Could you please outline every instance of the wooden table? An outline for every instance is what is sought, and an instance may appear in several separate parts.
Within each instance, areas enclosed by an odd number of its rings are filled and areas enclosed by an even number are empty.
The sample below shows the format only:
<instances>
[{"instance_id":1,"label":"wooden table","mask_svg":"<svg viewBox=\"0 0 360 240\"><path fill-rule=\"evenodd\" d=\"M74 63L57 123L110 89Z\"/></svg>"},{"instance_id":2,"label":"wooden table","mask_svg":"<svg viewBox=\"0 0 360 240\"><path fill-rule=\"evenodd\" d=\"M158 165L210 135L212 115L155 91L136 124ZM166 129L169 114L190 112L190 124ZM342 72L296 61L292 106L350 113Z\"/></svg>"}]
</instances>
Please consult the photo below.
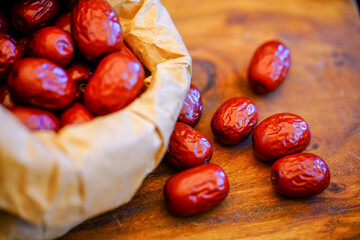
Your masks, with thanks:
<instances>
[{"instance_id":1,"label":"wooden table","mask_svg":"<svg viewBox=\"0 0 360 240\"><path fill-rule=\"evenodd\" d=\"M214 209L196 216L185 218L175 217L166 210L162 193L164 182L176 172L164 162L148 176L131 202L115 210L85 222L67 234L63 239L230 239L246 238L253 239L360 239L360 22L352 2L343 0L252 0L164 0L163 4L167 7L193 58L193 82L201 89L204 105L203 117L196 128L206 135L213 143L214 151L212 162L221 165L228 176L231 186L230 194L223 203ZM253 156L250 138L240 145L229 147L223 146L216 142L210 130L210 120L219 105L225 100L234 96L244 96L254 100L259 110L260 120L279 112L290 112L298 114L306 119L312 131L312 140L306 151L317 154L327 161L332 173L330 186L320 195L306 199L293 199L280 196L275 191L270 181L270 165L260 161ZM246 71L253 52L263 42L270 39L283 40L291 50L292 64L288 77L282 86L275 92L265 96L258 96L251 92L246 80Z\"/></svg>"}]
</instances>

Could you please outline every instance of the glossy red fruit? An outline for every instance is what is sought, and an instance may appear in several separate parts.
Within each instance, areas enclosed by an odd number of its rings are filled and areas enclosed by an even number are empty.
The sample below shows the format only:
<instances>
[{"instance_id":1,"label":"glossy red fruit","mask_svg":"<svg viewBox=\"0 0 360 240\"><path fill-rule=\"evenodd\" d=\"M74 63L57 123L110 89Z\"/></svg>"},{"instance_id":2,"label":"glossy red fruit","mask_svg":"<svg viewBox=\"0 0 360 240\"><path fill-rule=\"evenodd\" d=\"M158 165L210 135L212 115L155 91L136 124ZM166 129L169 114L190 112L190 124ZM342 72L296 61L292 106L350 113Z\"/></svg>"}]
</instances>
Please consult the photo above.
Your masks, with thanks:
<instances>
[{"instance_id":1,"label":"glossy red fruit","mask_svg":"<svg viewBox=\"0 0 360 240\"><path fill-rule=\"evenodd\" d=\"M82 104L78 103L74 103L67 109L62 113L60 118L61 126L69 125L74 124L81 124L92 120L94 117Z\"/></svg>"},{"instance_id":2,"label":"glossy red fruit","mask_svg":"<svg viewBox=\"0 0 360 240\"><path fill-rule=\"evenodd\" d=\"M9 22L6 16L1 12L0 13L0 33L6 33L9 27Z\"/></svg>"},{"instance_id":3,"label":"glossy red fruit","mask_svg":"<svg viewBox=\"0 0 360 240\"><path fill-rule=\"evenodd\" d=\"M14 64L9 75L8 84L11 95L14 99L26 104L51 109L60 109L65 107L71 103L74 100L76 92L76 87L73 81L69 80L67 75L64 69L58 65L46 59L40 58L26 58L18 61Z\"/></svg>"},{"instance_id":4,"label":"glossy red fruit","mask_svg":"<svg viewBox=\"0 0 360 240\"><path fill-rule=\"evenodd\" d=\"M105 57L99 64L94 74L88 83L85 89L84 100L85 105L90 111L96 115L105 115L120 110L126 106L139 96L142 90L144 79L144 71L142 65L136 60L126 55L119 53L112 53Z\"/></svg>"},{"instance_id":5,"label":"glossy red fruit","mask_svg":"<svg viewBox=\"0 0 360 240\"><path fill-rule=\"evenodd\" d=\"M53 25L69 33L71 33L71 12L70 12L62 14L60 17L59 16Z\"/></svg>"},{"instance_id":6,"label":"glossy red fruit","mask_svg":"<svg viewBox=\"0 0 360 240\"><path fill-rule=\"evenodd\" d=\"M71 23L71 32L75 40L77 46L81 53L90 61L98 61L106 54L120 50L123 44L123 35L119 20L113 8L104 0L81 0L74 8L72 12Z\"/></svg>"},{"instance_id":7,"label":"glossy red fruit","mask_svg":"<svg viewBox=\"0 0 360 240\"><path fill-rule=\"evenodd\" d=\"M6 85L2 85L1 87L0 85L0 104L7 108L11 108L15 106L17 104L11 99L10 94L8 88Z\"/></svg>"},{"instance_id":8,"label":"glossy red fruit","mask_svg":"<svg viewBox=\"0 0 360 240\"><path fill-rule=\"evenodd\" d=\"M57 0L19 0L14 6L11 12L11 21L14 27L18 30L23 33L30 33L40 28L50 24L54 20L58 14L59 10L59 4Z\"/></svg>"},{"instance_id":9,"label":"glossy red fruit","mask_svg":"<svg viewBox=\"0 0 360 240\"><path fill-rule=\"evenodd\" d=\"M282 43L278 41L270 41L261 45L256 51L253 57L248 70L248 79L250 86L255 93L261 94L265 94L273 91L277 89L281 84L285 78L287 73L290 66L290 50Z\"/></svg>"},{"instance_id":10,"label":"glossy red fruit","mask_svg":"<svg viewBox=\"0 0 360 240\"><path fill-rule=\"evenodd\" d=\"M206 211L213 208L224 200L228 194L229 190L229 183L227 177L222 168L214 164L205 164L186 170L175 175L168 179L164 187L164 196L167 207L174 214L180 216L189 216Z\"/></svg>"},{"instance_id":11,"label":"glossy red fruit","mask_svg":"<svg viewBox=\"0 0 360 240\"><path fill-rule=\"evenodd\" d=\"M330 182L330 171L328 166L325 161L315 154L309 153L299 153L284 157L276 161L272 167L271 172L271 180L278 192L286 196L300 198L313 196L319 194L327 188Z\"/></svg>"},{"instance_id":12,"label":"glossy red fruit","mask_svg":"<svg viewBox=\"0 0 360 240\"><path fill-rule=\"evenodd\" d=\"M177 121L185 123L193 127L195 127L199 121L202 113L202 110L203 106L200 91L192 84L191 84L183 105L179 115Z\"/></svg>"},{"instance_id":13,"label":"glossy red fruit","mask_svg":"<svg viewBox=\"0 0 360 240\"><path fill-rule=\"evenodd\" d=\"M254 128L252 142L254 151L257 157L264 161L273 162L278 159L287 155L301 152L306 149L311 139L311 133L308 125L304 119L297 115L290 113L278 113L267 118Z\"/></svg>"},{"instance_id":14,"label":"glossy red fruit","mask_svg":"<svg viewBox=\"0 0 360 240\"><path fill-rule=\"evenodd\" d=\"M8 35L3 33L0 33L0 82L3 80L7 79L9 70L14 63L21 58L22 52L16 41Z\"/></svg>"},{"instance_id":15,"label":"glossy red fruit","mask_svg":"<svg viewBox=\"0 0 360 240\"><path fill-rule=\"evenodd\" d=\"M235 97L230 99L229 99L222 104L215 113L212 119L211 124L211 128L213 133L215 137L220 143L225 144L237 144L245 140L249 136L256 125L258 120L258 112L256 107L254 103L250 100L244 97Z\"/></svg>"},{"instance_id":16,"label":"glossy red fruit","mask_svg":"<svg viewBox=\"0 0 360 240\"><path fill-rule=\"evenodd\" d=\"M39 109L26 107L14 107L9 110L23 123L23 124L31 130L52 130L56 131L59 130L60 126L58 118L53 114L47 111Z\"/></svg>"},{"instance_id":17,"label":"glossy red fruit","mask_svg":"<svg viewBox=\"0 0 360 240\"><path fill-rule=\"evenodd\" d=\"M59 28L53 26L49 26L41 29L37 31L32 39L29 43L27 47L28 52L29 56L45 58L63 66L66 66L72 60L74 53L74 44L71 35L67 32Z\"/></svg>"},{"instance_id":18,"label":"glossy red fruit","mask_svg":"<svg viewBox=\"0 0 360 240\"><path fill-rule=\"evenodd\" d=\"M170 139L169 146L165 158L167 162L178 170L182 170L193 167L203 164L207 164L210 160L214 151L210 142L203 134L184 123L177 122L174 129Z\"/></svg>"}]
</instances>

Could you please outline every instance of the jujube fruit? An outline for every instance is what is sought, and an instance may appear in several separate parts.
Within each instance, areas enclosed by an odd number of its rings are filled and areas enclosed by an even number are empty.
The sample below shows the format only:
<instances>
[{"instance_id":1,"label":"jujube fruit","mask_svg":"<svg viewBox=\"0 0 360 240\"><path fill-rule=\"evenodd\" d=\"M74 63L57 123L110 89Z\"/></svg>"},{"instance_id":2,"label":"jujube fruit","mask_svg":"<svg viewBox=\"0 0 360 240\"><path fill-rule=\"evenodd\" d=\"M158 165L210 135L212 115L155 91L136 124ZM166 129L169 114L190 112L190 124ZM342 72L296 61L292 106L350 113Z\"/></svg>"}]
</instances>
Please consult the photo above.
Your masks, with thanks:
<instances>
[{"instance_id":1,"label":"jujube fruit","mask_svg":"<svg viewBox=\"0 0 360 240\"><path fill-rule=\"evenodd\" d=\"M214 164L204 164L181 172L169 178L164 187L164 196L167 207L174 214L180 216L189 216L203 212L211 209L222 202L227 196L229 192L229 183L226 175L222 168Z\"/></svg>"},{"instance_id":2,"label":"jujube fruit","mask_svg":"<svg viewBox=\"0 0 360 240\"><path fill-rule=\"evenodd\" d=\"M50 109L60 109L65 107L71 103L74 100L76 92L76 87L73 81L68 79L68 77L64 69L60 66L46 59L40 58L26 58L18 61L14 64L9 74L8 84L11 95L16 100L18 100L24 104Z\"/></svg>"},{"instance_id":3,"label":"jujube fruit","mask_svg":"<svg viewBox=\"0 0 360 240\"><path fill-rule=\"evenodd\" d=\"M278 41L270 41L263 44L258 48L254 54L249 67L248 72L248 79L251 89L255 92L259 94L264 94L269 93L277 89L281 85L284 80L286 76L291 63L290 54L290 50L282 43Z\"/></svg>"},{"instance_id":4,"label":"jujube fruit","mask_svg":"<svg viewBox=\"0 0 360 240\"><path fill-rule=\"evenodd\" d=\"M64 111L61 115L60 120L61 126L76 124L81 124L92 120L94 117L82 104L78 103L74 103Z\"/></svg>"},{"instance_id":5,"label":"jujube fruit","mask_svg":"<svg viewBox=\"0 0 360 240\"><path fill-rule=\"evenodd\" d=\"M116 13L109 3L104 0L82 0L73 9L71 17L71 33L75 40L77 47L86 58L91 61L98 61L105 55L112 52L118 51L121 49L123 42L123 35L120 23Z\"/></svg>"},{"instance_id":6,"label":"jujube fruit","mask_svg":"<svg viewBox=\"0 0 360 240\"><path fill-rule=\"evenodd\" d=\"M85 106L95 115L105 115L120 110L126 106L139 96L142 90L144 79L144 71L142 65L136 60L128 56L121 53L111 53L100 61L92 77L85 88L84 99Z\"/></svg>"},{"instance_id":7,"label":"jujube fruit","mask_svg":"<svg viewBox=\"0 0 360 240\"><path fill-rule=\"evenodd\" d=\"M183 170L189 168L197 166L197 165L206 164L210 161L213 153L213 149L211 144L209 140L202 134L198 131L185 123L177 122L170 138L169 145L165 158L168 163L179 170Z\"/></svg>"},{"instance_id":8,"label":"jujube fruit","mask_svg":"<svg viewBox=\"0 0 360 240\"><path fill-rule=\"evenodd\" d=\"M281 194L286 196L299 198L308 197L319 194L327 188L330 182L330 171L328 166L325 161L315 154L309 153L299 153L297 154L289 155L278 160L273 165L271 171L271 180L277 191Z\"/></svg>"},{"instance_id":9,"label":"jujube fruit","mask_svg":"<svg viewBox=\"0 0 360 240\"><path fill-rule=\"evenodd\" d=\"M59 10L59 4L57 0L19 0L14 6L11 12L11 21L14 27L18 30L23 33L31 33L36 30L40 28L48 25L55 19L58 14Z\"/></svg>"},{"instance_id":10,"label":"jujube fruit","mask_svg":"<svg viewBox=\"0 0 360 240\"><path fill-rule=\"evenodd\" d=\"M252 142L255 155L263 161L273 162L278 159L287 155L301 152L306 149L311 139L311 134L309 126L303 118L297 115L290 113L278 113L265 119L255 127L252 137Z\"/></svg>"},{"instance_id":11,"label":"jujube fruit","mask_svg":"<svg viewBox=\"0 0 360 240\"><path fill-rule=\"evenodd\" d=\"M26 107L22 107L18 106L10 109L11 113L13 113L28 129L33 130L52 130L56 131L59 130L60 126L58 118L53 114L50 112L41 109Z\"/></svg>"},{"instance_id":12,"label":"jujube fruit","mask_svg":"<svg viewBox=\"0 0 360 240\"><path fill-rule=\"evenodd\" d=\"M70 63L74 55L74 44L71 35L67 32L57 27L51 26L42 28L37 31L34 36L30 41L27 46L27 54L30 56L44 58L48 59L60 65L65 66Z\"/></svg>"},{"instance_id":13,"label":"jujube fruit","mask_svg":"<svg viewBox=\"0 0 360 240\"><path fill-rule=\"evenodd\" d=\"M7 79L9 71L11 67L15 62L21 58L22 52L21 48L18 46L17 42L13 38L8 35L4 33L0 33L0 82L6 79Z\"/></svg>"},{"instance_id":14,"label":"jujube fruit","mask_svg":"<svg viewBox=\"0 0 360 240\"><path fill-rule=\"evenodd\" d=\"M215 137L220 143L227 144L237 144L242 142L249 136L256 125L258 120L258 112L256 107L254 103L250 100L244 97L236 97L229 99L222 104L215 113L211 121L211 128L213 133Z\"/></svg>"},{"instance_id":15,"label":"jujube fruit","mask_svg":"<svg viewBox=\"0 0 360 240\"><path fill-rule=\"evenodd\" d=\"M178 117L177 121L185 123L191 126L191 127L195 127L199 121L202 113L202 110L203 106L200 92L196 87L195 85L191 84L188 92L184 101L182 108Z\"/></svg>"}]
</instances>

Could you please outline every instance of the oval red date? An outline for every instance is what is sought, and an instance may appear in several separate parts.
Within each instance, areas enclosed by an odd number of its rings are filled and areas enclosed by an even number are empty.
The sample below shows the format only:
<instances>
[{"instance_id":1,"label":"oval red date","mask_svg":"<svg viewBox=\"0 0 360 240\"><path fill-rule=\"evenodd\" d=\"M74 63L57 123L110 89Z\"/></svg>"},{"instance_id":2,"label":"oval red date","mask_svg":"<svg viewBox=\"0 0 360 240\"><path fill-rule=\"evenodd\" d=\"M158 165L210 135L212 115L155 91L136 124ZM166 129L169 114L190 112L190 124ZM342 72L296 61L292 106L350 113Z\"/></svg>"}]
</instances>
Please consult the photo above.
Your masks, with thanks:
<instances>
[{"instance_id":1,"label":"oval red date","mask_svg":"<svg viewBox=\"0 0 360 240\"><path fill-rule=\"evenodd\" d=\"M175 175L168 179L164 187L164 196L167 207L174 214L180 216L189 216L209 210L219 204L227 197L229 190L229 183L226 175L222 168L214 164L205 164L186 170Z\"/></svg>"},{"instance_id":2,"label":"oval red date","mask_svg":"<svg viewBox=\"0 0 360 240\"><path fill-rule=\"evenodd\" d=\"M166 161L171 165L177 169L182 170L193 167L203 164L207 164L210 160L214 151L210 142L203 134L184 123L177 122L175 126L174 130L170 138L169 146L167 152L165 156Z\"/></svg>"},{"instance_id":3,"label":"oval red date","mask_svg":"<svg viewBox=\"0 0 360 240\"><path fill-rule=\"evenodd\" d=\"M202 110L203 106L200 91L192 84L191 84L183 105L179 115L177 121L185 123L191 126L191 127L195 127L199 121L202 113Z\"/></svg>"},{"instance_id":4,"label":"oval red date","mask_svg":"<svg viewBox=\"0 0 360 240\"><path fill-rule=\"evenodd\" d=\"M248 70L248 79L250 86L255 93L261 94L265 94L273 91L277 89L282 83L285 78L287 73L290 66L290 50L282 43L278 41L270 41L261 45L256 51L253 57Z\"/></svg>"},{"instance_id":5,"label":"oval red date","mask_svg":"<svg viewBox=\"0 0 360 240\"><path fill-rule=\"evenodd\" d=\"M46 58L60 65L65 66L72 60L74 53L74 44L71 35L67 32L57 27L51 26L40 29L37 31L32 39L29 43L27 47L27 52L29 56Z\"/></svg>"},{"instance_id":6,"label":"oval red date","mask_svg":"<svg viewBox=\"0 0 360 240\"><path fill-rule=\"evenodd\" d=\"M271 116L262 121L262 122L254 128L252 142L254 151L257 157L265 161L273 162L279 158L292 154L301 152L306 149L311 139L311 133L308 125L304 119L297 115L290 113L280 113Z\"/></svg>"},{"instance_id":7,"label":"oval red date","mask_svg":"<svg viewBox=\"0 0 360 240\"><path fill-rule=\"evenodd\" d=\"M78 103L74 103L67 109L61 114L60 121L62 127L66 125L77 124L81 124L92 120L94 117L82 104Z\"/></svg>"},{"instance_id":8,"label":"oval red date","mask_svg":"<svg viewBox=\"0 0 360 240\"><path fill-rule=\"evenodd\" d=\"M17 106L10 109L10 110L28 129L33 130L52 130L56 131L59 130L60 126L58 118L53 114L47 111L40 109L25 107L21 107Z\"/></svg>"},{"instance_id":9,"label":"oval red date","mask_svg":"<svg viewBox=\"0 0 360 240\"><path fill-rule=\"evenodd\" d=\"M124 54L116 52L108 55L102 59L85 89L84 97L84 101L86 108L96 115L105 115L122 109L140 95L144 81L144 71L142 65L136 60Z\"/></svg>"},{"instance_id":10,"label":"oval red date","mask_svg":"<svg viewBox=\"0 0 360 240\"><path fill-rule=\"evenodd\" d=\"M18 61L14 64L9 74L8 85L11 96L16 100L18 100L24 104L29 104L35 106L51 109L60 109L67 106L74 100L76 92L76 87L73 81L69 81L66 73L64 69L58 65L46 59L40 58L26 58Z\"/></svg>"},{"instance_id":11,"label":"oval red date","mask_svg":"<svg viewBox=\"0 0 360 240\"><path fill-rule=\"evenodd\" d=\"M244 97L234 97L224 102L218 109L214 115L211 121L211 128L214 135L219 142L225 144L237 144L245 140L251 133L257 123L258 119L258 112L256 107L254 103L250 100Z\"/></svg>"},{"instance_id":12,"label":"oval red date","mask_svg":"<svg viewBox=\"0 0 360 240\"><path fill-rule=\"evenodd\" d=\"M71 22L71 33L75 40L77 46L81 53L90 61L97 61L106 54L120 50L123 44L123 35L120 23L116 13L109 3L104 0L83 0L78 2L72 11Z\"/></svg>"},{"instance_id":13,"label":"oval red date","mask_svg":"<svg viewBox=\"0 0 360 240\"><path fill-rule=\"evenodd\" d=\"M18 30L23 33L30 33L40 28L50 24L53 19L55 19L59 11L59 4L57 0L19 0L14 6L11 12L11 21L14 27Z\"/></svg>"},{"instance_id":14,"label":"oval red date","mask_svg":"<svg viewBox=\"0 0 360 240\"><path fill-rule=\"evenodd\" d=\"M18 60L21 58L22 52L21 48L20 48L15 40L8 35L4 33L0 33L0 82L8 77L8 74L12 65Z\"/></svg>"},{"instance_id":15,"label":"oval red date","mask_svg":"<svg viewBox=\"0 0 360 240\"><path fill-rule=\"evenodd\" d=\"M272 167L271 172L271 180L275 187L277 192L286 196L299 198L308 197L319 194L327 188L330 182L330 171L328 166L325 161L315 154L309 153L299 153L284 157L276 161Z\"/></svg>"}]
</instances>

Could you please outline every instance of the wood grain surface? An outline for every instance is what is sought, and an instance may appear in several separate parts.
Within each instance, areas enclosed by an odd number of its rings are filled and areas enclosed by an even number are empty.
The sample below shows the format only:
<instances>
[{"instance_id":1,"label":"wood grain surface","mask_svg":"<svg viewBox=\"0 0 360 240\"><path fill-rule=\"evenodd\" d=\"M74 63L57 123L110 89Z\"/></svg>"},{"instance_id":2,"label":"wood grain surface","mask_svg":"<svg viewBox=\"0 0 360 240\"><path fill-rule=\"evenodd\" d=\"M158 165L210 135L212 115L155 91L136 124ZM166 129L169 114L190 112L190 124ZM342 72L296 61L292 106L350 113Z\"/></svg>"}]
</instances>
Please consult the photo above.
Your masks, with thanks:
<instances>
[{"instance_id":1,"label":"wood grain surface","mask_svg":"<svg viewBox=\"0 0 360 240\"><path fill-rule=\"evenodd\" d=\"M339 0L255 0L163 0L193 59L193 83L201 89L204 106L203 116L196 128L206 135L213 142L214 152L212 162L222 166L228 176L231 187L229 195L225 201L214 209L192 217L182 218L171 215L166 209L162 193L164 182L176 172L164 162L146 179L134 198L127 204L117 209L85 222L64 236L62 240L79 239L237 239L241 238L256 239L360 239L360 22L355 9L351 1ZM312 132L312 140L306 151L318 154L328 163L331 171L331 182L327 190L317 196L306 199L293 199L280 196L275 191L270 181L270 164L263 163L253 155L250 138L240 145L229 147L217 143L210 130L210 120L219 105L225 100L235 96L244 96L254 100L259 110L260 120L279 112L291 112L306 118ZM253 53L260 44L269 39L280 39L291 49L292 65L285 83L276 92L263 96L259 96L251 92L246 80L246 71Z\"/></svg>"}]
</instances>

